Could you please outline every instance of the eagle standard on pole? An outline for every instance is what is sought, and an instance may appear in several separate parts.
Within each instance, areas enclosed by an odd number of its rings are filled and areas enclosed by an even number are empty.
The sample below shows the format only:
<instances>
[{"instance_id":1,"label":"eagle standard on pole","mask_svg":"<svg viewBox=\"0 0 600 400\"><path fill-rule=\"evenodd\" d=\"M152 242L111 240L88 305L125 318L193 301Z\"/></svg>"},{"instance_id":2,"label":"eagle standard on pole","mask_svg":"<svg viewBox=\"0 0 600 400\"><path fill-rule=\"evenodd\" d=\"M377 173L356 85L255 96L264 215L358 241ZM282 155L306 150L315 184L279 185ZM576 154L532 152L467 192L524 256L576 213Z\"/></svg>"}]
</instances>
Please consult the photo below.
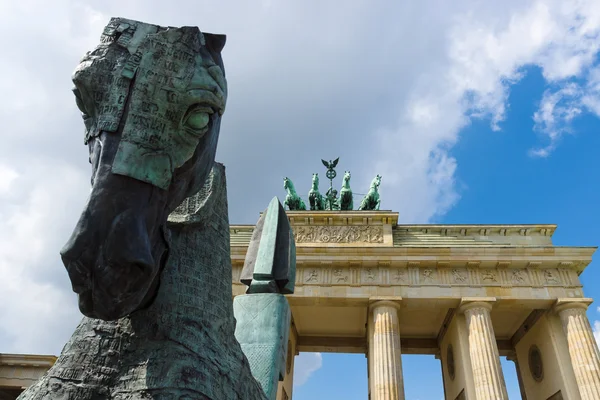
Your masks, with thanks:
<instances>
[{"instance_id":1,"label":"eagle standard on pole","mask_svg":"<svg viewBox=\"0 0 600 400\"><path fill-rule=\"evenodd\" d=\"M330 180L330 187L326 194L329 204L330 210L334 210L333 205L337 193L333 188L333 180L337 174L334 169L337 165L339 161L339 157L333 161L328 162L322 159L323 165L328 169L326 173L326 177Z\"/></svg>"}]
</instances>

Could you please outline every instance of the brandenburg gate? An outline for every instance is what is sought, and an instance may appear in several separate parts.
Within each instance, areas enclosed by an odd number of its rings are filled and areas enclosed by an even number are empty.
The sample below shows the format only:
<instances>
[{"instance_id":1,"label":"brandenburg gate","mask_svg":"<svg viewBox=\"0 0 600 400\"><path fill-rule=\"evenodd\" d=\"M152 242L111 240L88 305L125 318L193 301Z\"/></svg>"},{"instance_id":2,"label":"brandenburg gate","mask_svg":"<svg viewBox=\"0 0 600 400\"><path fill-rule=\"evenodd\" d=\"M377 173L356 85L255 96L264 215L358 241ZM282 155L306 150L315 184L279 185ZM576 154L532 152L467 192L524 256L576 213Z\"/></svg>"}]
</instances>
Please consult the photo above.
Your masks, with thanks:
<instances>
[{"instance_id":1,"label":"brandenburg gate","mask_svg":"<svg viewBox=\"0 0 600 400\"><path fill-rule=\"evenodd\" d=\"M434 354L440 361L446 399L507 399L507 392L499 357L504 356L515 362L522 398L530 400L547 399L600 400L600 357L585 310L593 300L585 297L579 276L591 260L595 248L554 246L551 239L557 225L398 225L398 213L385 211L287 211L294 232L297 255L296 292L288 297L293 312L285 378L279 387L278 399L291 399L295 356L301 352L364 353L368 360L369 397L373 400L404 399L401 354ZM39 356L0 355L0 398L13 398L49 367L54 358ZM231 251L234 296L246 292L239 278L253 230L253 225L232 225L230 229Z\"/></svg>"},{"instance_id":2,"label":"brandenburg gate","mask_svg":"<svg viewBox=\"0 0 600 400\"><path fill-rule=\"evenodd\" d=\"M523 399L600 399L600 357L585 310L593 300L584 296L579 276L590 261L595 248L554 246L551 239L557 225L398 225L398 213L386 211L290 211L288 216L294 231L297 249L296 292L288 297L293 317L289 353L310 352L363 353L368 358L369 399L404 399L401 354L433 354L440 360L446 399L508 399L499 357L506 356L515 363ZM245 289L238 281L253 226L230 226L234 295L243 294ZM293 357L288 357L287 374L280 388L279 400L292 398Z\"/></svg>"}]
</instances>

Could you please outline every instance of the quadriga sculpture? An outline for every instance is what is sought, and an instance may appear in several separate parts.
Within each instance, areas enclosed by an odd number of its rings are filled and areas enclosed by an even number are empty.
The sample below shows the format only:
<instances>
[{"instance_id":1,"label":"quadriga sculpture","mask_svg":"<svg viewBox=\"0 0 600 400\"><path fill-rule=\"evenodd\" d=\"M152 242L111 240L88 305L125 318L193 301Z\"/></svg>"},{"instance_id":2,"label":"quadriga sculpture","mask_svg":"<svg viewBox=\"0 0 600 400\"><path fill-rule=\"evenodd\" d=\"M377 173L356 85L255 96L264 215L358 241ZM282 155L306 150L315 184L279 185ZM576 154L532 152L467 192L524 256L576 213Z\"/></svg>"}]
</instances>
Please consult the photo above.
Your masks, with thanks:
<instances>
[{"instance_id":1,"label":"quadriga sculpture","mask_svg":"<svg viewBox=\"0 0 600 400\"><path fill-rule=\"evenodd\" d=\"M325 210L326 206L325 202L326 202L325 198L322 195L319 190L319 180L318 173L314 173L312 177L312 185L308 195L310 206L310 210L315 210L320 211Z\"/></svg>"},{"instance_id":2,"label":"quadriga sculpture","mask_svg":"<svg viewBox=\"0 0 600 400\"><path fill-rule=\"evenodd\" d=\"M73 76L76 100L83 115L92 168L92 192L71 237L61 253L84 317L55 364L45 376L21 395L19 399L245 399L265 399L264 392L252 376L248 362L234 336L229 239L224 167L214 162L221 118L225 108L227 90L221 52L225 42L225 36L202 33L196 27L166 28L114 17L105 28L100 44L83 58Z\"/></svg>"},{"instance_id":3,"label":"quadriga sculpture","mask_svg":"<svg viewBox=\"0 0 600 400\"><path fill-rule=\"evenodd\" d=\"M370 188L367 194L363 199L359 207L359 210L379 210L381 202L380 196L378 190L381 183L381 177L379 174L371 181Z\"/></svg>"},{"instance_id":4,"label":"quadriga sculpture","mask_svg":"<svg viewBox=\"0 0 600 400\"><path fill-rule=\"evenodd\" d=\"M353 195L352 191L350 187L350 182L351 176L350 171L345 171L342 182L342 187L340 191L340 200L339 198L340 209L344 211L353 210Z\"/></svg>"},{"instance_id":5,"label":"quadriga sculpture","mask_svg":"<svg viewBox=\"0 0 600 400\"><path fill-rule=\"evenodd\" d=\"M287 192L287 194L284 202L284 206L287 206L290 211L306 210L306 206L304 202L301 197L297 193L295 187L292 181L288 177L284 177L284 188Z\"/></svg>"}]
</instances>

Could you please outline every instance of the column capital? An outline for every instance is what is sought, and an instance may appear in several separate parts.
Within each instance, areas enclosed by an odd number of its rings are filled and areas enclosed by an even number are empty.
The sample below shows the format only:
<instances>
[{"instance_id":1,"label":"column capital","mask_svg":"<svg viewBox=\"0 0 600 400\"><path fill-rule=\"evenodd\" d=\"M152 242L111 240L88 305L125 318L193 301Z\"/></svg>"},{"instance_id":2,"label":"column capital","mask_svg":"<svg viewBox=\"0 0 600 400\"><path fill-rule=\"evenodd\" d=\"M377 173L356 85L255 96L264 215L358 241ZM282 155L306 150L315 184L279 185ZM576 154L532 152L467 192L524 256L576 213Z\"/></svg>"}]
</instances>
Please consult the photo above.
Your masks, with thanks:
<instances>
[{"instance_id":1,"label":"column capital","mask_svg":"<svg viewBox=\"0 0 600 400\"><path fill-rule=\"evenodd\" d=\"M462 297L459 307L457 311L460 313L464 313L466 311L470 309L479 307L487 309L489 311L491 311L493 304L497 301L495 297Z\"/></svg>"},{"instance_id":2,"label":"column capital","mask_svg":"<svg viewBox=\"0 0 600 400\"><path fill-rule=\"evenodd\" d=\"M508 361L512 361L516 363L517 363L517 355L515 351L511 351L506 357L506 358Z\"/></svg>"},{"instance_id":3,"label":"column capital","mask_svg":"<svg viewBox=\"0 0 600 400\"><path fill-rule=\"evenodd\" d=\"M554 306L554 310L558 313L568 309L581 309L586 310L593 301L593 299L589 298L558 298Z\"/></svg>"},{"instance_id":4,"label":"column capital","mask_svg":"<svg viewBox=\"0 0 600 400\"><path fill-rule=\"evenodd\" d=\"M400 311L402 298L399 296L379 296L375 297L369 297L369 310L371 311L375 308L383 306L393 307Z\"/></svg>"}]
</instances>

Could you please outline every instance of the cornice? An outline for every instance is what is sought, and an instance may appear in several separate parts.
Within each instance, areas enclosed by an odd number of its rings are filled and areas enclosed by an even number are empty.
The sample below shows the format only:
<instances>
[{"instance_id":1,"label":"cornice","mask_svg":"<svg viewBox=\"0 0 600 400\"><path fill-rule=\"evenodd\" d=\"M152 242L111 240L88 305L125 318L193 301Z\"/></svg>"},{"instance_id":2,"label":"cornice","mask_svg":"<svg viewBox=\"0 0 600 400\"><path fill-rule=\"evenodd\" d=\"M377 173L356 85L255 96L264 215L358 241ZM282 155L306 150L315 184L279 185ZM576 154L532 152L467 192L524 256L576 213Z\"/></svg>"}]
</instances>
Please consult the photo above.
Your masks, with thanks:
<instances>
[{"instance_id":1,"label":"cornice","mask_svg":"<svg viewBox=\"0 0 600 400\"><path fill-rule=\"evenodd\" d=\"M19 354L0 354L0 365L11 366L45 367L50 368L54 364L57 359L57 356L47 355L41 355Z\"/></svg>"}]
</instances>

